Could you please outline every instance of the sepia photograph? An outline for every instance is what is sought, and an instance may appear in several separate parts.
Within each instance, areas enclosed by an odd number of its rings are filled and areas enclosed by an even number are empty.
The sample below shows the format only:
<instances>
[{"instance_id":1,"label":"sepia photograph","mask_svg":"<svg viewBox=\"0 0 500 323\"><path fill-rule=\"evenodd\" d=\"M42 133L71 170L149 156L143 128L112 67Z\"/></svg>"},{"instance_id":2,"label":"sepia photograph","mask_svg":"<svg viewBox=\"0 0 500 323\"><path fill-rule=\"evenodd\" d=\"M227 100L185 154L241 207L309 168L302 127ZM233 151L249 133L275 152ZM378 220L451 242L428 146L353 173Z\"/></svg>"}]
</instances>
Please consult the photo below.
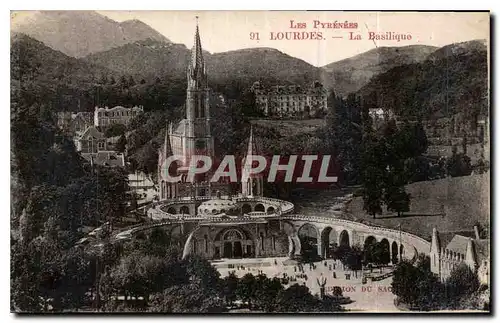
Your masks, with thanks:
<instances>
[{"instance_id":1,"label":"sepia photograph","mask_svg":"<svg viewBox=\"0 0 500 323\"><path fill-rule=\"evenodd\" d=\"M461 313L491 314L490 141L490 12L338 11L11 11L10 20L10 312L22 314L187 313L250 314Z\"/></svg>"}]
</instances>

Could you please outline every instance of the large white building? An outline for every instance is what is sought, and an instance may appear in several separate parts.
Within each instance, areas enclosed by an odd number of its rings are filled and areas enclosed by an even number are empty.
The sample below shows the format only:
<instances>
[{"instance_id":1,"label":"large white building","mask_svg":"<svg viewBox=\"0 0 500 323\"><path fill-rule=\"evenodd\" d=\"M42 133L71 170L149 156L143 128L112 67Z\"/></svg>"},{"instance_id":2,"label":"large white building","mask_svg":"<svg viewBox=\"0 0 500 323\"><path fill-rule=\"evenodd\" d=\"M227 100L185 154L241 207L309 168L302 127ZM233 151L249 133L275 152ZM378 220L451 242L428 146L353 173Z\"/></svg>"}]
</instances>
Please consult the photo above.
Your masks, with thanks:
<instances>
[{"instance_id":1,"label":"large white building","mask_svg":"<svg viewBox=\"0 0 500 323\"><path fill-rule=\"evenodd\" d=\"M321 83L315 82L309 87L304 87L297 85L279 85L268 88L263 87L258 81L252 87L257 107L267 116L290 117L313 117L322 112L326 112L327 108L327 92Z\"/></svg>"},{"instance_id":2,"label":"large white building","mask_svg":"<svg viewBox=\"0 0 500 323\"><path fill-rule=\"evenodd\" d=\"M119 124L128 125L133 118L140 114L144 112L143 106L127 108L121 106L117 106L112 108L105 107L103 108L95 107L94 116L94 125L97 127L104 128L114 124Z\"/></svg>"}]
</instances>

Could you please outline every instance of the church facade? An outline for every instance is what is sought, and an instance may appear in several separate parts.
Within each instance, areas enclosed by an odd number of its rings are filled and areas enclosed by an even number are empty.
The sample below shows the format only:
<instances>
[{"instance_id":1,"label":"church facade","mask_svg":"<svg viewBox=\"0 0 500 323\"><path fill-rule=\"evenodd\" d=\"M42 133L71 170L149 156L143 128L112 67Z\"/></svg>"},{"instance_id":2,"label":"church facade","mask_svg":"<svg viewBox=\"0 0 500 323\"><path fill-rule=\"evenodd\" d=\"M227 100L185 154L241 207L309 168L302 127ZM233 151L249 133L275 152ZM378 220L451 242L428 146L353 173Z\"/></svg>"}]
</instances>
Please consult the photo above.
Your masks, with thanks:
<instances>
[{"instance_id":1,"label":"church facade","mask_svg":"<svg viewBox=\"0 0 500 323\"><path fill-rule=\"evenodd\" d=\"M191 52L190 62L187 71L187 90L185 108L185 118L176 124L169 123L166 130L164 142L158 153L158 181L160 188L159 200L176 198L214 196L217 191L225 195L231 195L231 187L228 178L222 178L217 182L210 182L214 171L212 170L202 174L197 174L192 180L187 177L192 161L192 156L198 155L207 156L215 160L214 138L211 130L210 101L211 92L208 86L206 65L203 55L198 24L195 31L194 42ZM246 181L259 188L255 193L262 194L262 182L252 177L247 176ZM166 174L180 179L175 183L166 178ZM250 137L249 147L254 147L253 141ZM174 156L176 157L173 163L168 159Z\"/></svg>"}]
</instances>

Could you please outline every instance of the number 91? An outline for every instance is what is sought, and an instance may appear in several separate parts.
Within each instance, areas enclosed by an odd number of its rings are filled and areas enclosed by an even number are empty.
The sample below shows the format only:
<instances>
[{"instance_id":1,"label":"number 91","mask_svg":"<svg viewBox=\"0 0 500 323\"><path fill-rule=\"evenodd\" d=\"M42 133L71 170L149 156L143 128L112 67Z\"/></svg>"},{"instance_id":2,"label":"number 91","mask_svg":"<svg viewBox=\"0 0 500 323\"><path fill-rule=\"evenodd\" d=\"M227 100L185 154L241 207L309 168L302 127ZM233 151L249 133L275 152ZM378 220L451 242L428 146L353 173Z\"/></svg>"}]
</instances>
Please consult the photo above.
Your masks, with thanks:
<instances>
[{"instance_id":1,"label":"number 91","mask_svg":"<svg viewBox=\"0 0 500 323\"><path fill-rule=\"evenodd\" d=\"M259 33L257 32L250 32L250 40L260 40L259 37Z\"/></svg>"}]
</instances>

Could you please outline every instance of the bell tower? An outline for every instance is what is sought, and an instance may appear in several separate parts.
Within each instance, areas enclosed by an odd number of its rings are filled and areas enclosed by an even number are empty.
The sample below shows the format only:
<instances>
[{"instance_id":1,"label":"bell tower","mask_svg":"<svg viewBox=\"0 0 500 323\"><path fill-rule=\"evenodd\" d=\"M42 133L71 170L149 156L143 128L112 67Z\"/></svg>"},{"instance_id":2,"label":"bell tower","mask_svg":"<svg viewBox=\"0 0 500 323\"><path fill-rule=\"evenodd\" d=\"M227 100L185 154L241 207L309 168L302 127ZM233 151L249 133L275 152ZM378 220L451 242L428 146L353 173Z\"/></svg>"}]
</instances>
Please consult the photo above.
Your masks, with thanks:
<instances>
[{"instance_id":1,"label":"bell tower","mask_svg":"<svg viewBox=\"0 0 500 323\"><path fill-rule=\"evenodd\" d=\"M202 50L201 42L198 23L198 17L196 17L197 21L194 39L194 44L191 50L191 57L187 73L186 124L187 125L186 134L185 152L188 158L193 155L203 155L214 156L214 141L211 133L210 124L210 99L209 101L210 92L208 86L206 68Z\"/></svg>"}]
</instances>

